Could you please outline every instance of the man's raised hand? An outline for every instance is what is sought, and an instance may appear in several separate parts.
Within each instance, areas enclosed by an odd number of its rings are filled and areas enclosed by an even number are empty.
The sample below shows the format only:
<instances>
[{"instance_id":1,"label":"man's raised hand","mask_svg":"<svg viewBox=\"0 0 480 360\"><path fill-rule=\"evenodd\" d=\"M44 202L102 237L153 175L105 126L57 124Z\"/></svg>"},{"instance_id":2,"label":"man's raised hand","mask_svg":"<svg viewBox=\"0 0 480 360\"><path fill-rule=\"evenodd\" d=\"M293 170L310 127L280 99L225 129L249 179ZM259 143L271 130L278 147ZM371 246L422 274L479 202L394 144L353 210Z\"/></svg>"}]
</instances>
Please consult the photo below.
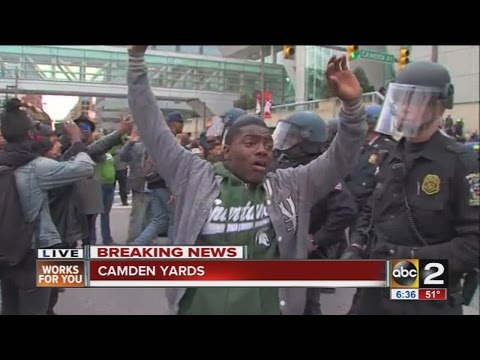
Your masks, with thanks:
<instances>
[{"instance_id":1,"label":"man's raised hand","mask_svg":"<svg viewBox=\"0 0 480 360\"><path fill-rule=\"evenodd\" d=\"M356 77L347 65L346 56L342 56L338 58L336 56L332 56L329 61L327 66L326 73L325 73L331 93L343 101L350 101L358 99L362 94L362 89L359 82Z\"/></svg>"}]
</instances>

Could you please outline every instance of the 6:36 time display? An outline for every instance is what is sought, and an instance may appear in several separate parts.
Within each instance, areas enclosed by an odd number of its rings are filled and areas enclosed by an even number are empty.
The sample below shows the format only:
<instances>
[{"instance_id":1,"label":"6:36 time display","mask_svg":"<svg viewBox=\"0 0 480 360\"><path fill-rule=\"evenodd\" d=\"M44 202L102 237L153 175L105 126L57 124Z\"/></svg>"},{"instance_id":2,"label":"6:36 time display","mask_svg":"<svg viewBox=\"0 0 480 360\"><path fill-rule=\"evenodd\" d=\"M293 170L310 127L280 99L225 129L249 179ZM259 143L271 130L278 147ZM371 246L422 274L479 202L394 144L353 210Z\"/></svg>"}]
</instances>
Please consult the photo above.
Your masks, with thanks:
<instances>
[{"instance_id":1,"label":"6:36 time display","mask_svg":"<svg viewBox=\"0 0 480 360\"><path fill-rule=\"evenodd\" d=\"M392 300L418 300L418 289L391 289L391 293L390 298Z\"/></svg>"}]
</instances>

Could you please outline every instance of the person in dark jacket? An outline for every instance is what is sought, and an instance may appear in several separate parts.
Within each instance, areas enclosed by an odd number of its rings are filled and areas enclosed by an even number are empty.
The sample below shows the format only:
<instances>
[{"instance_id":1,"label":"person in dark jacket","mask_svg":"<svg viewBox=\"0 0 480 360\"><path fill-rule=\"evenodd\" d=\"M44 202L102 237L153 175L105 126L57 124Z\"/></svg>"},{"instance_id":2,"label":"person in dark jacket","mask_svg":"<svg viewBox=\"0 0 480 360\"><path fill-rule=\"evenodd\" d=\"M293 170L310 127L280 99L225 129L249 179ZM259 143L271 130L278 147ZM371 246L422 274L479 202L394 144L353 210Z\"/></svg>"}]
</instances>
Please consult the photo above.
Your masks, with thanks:
<instances>
[{"instance_id":1,"label":"person in dark jacket","mask_svg":"<svg viewBox=\"0 0 480 360\"><path fill-rule=\"evenodd\" d=\"M375 184L374 175L379 162L384 153L392 151L397 143L393 138L391 129L387 129L382 127L376 128L376 126L382 110L382 106L378 105L371 105L366 107L368 130L365 144L362 147L359 158L351 174L349 174L345 180L347 186L354 197L359 211L361 210L374 190Z\"/></svg>"},{"instance_id":2,"label":"person in dark jacket","mask_svg":"<svg viewBox=\"0 0 480 360\"><path fill-rule=\"evenodd\" d=\"M447 299L435 301L391 301L389 289L377 288L364 288L361 292L357 314L408 315L461 315L463 311L464 296L462 286L462 278L469 274L478 275L479 262L480 234L478 220L480 216L480 177L478 160L462 145L439 131L439 125L446 109L452 109L454 90L448 70L440 64L426 61L418 61L408 65L389 86L385 102L378 124L394 129L403 135L397 146L379 166L377 174L377 185L367 204L362 210L351 244L344 257L352 258L363 256L376 259L444 259L448 261Z\"/></svg>"},{"instance_id":3,"label":"person in dark jacket","mask_svg":"<svg viewBox=\"0 0 480 360\"><path fill-rule=\"evenodd\" d=\"M346 235L345 230L356 216L357 208L353 197L343 182L339 182L329 193L312 207L310 220L309 235L311 243L309 258L316 259L338 258L340 254L339 247L346 248ZM319 156L326 150L326 143L330 138L326 124L319 116L311 112L298 112L279 122L273 135L275 157L274 168L286 168L306 165ZM304 315L321 315L320 300L321 288L308 288L306 305Z\"/></svg>"},{"instance_id":4,"label":"person in dark jacket","mask_svg":"<svg viewBox=\"0 0 480 360\"><path fill-rule=\"evenodd\" d=\"M11 99L1 117L1 128L7 142L5 151L0 152L0 164L15 168L14 172L19 198L26 222L38 221L37 235L32 239L32 250L21 263L11 269L8 275L2 279L1 287L2 305L2 314L19 314L46 315L51 293L51 288L36 288L35 262L36 256L36 249L43 248L61 247L62 240L50 214L48 200L48 191L70 184L93 175L94 163L86 153L79 153L73 160L66 162L58 162L52 159L60 154L61 145L51 128L43 137L39 130L40 126L36 125L24 109L20 99Z\"/></svg>"},{"instance_id":5,"label":"person in dark jacket","mask_svg":"<svg viewBox=\"0 0 480 360\"><path fill-rule=\"evenodd\" d=\"M171 192L168 188L164 180L159 176L151 182L146 175L147 184L146 182L147 191L149 192L152 215L150 222L134 242L138 245L148 245L160 234L165 233L165 227L167 231L169 243L173 245L174 237L174 222L175 210L173 196ZM172 112L167 115L166 120L168 125L174 136L181 134L183 130L183 118L181 114L177 112ZM142 160L142 164L145 172L145 163L148 158L149 154L145 152Z\"/></svg>"},{"instance_id":6,"label":"person in dark jacket","mask_svg":"<svg viewBox=\"0 0 480 360\"><path fill-rule=\"evenodd\" d=\"M62 187L50 190L49 195L50 214L60 236L62 243L62 248L76 248L78 244L82 239L84 234L88 231L87 219L80 206L79 192L75 190L76 184L70 184ZM67 137L71 146L68 150L62 153L54 147L45 152L45 147L36 149L41 155L61 162L68 161L82 151L86 153L91 157L98 158L118 143L118 133L113 133L89 145L81 141L81 129L73 122L66 122L63 127L63 135ZM59 288L52 288L50 301L47 313L49 315L54 315L54 307L58 300ZM49 126L43 125L38 128L38 133L45 138L53 138L54 143L57 137L55 132ZM123 133L122 126L120 126L118 132Z\"/></svg>"},{"instance_id":7,"label":"person in dark jacket","mask_svg":"<svg viewBox=\"0 0 480 360\"><path fill-rule=\"evenodd\" d=\"M115 146L122 143L122 136L128 133L131 128L131 123L128 117L125 115L119 125L117 130L106 136L97 142L94 142L93 133L95 130L95 123L84 116L81 116L74 121L80 129L81 135L81 141L71 142L67 136L62 136L63 150L62 158L68 160L77 153L89 148L93 144L102 144L102 146L94 146L90 148L93 160L97 163L102 162L105 158L105 153ZM80 210L86 217L87 228L83 231L82 241L83 245L94 245L96 242L96 231L95 226L97 213L104 213L102 191L100 182L92 177L81 181L75 184L73 190L76 201L79 205ZM104 145L108 145L107 149Z\"/></svg>"},{"instance_id":8,"label":"person in dark jacket","mask_svg":"<svg viewBox=\"0 0 480 360\"><path fill-rule=\"evenodd\" d=\"M54 221L60 233L65 246L75 248L80 240L82 240L82 234L88 231L85 215L82 210L80 196L83 196L77 189L78 184L74 184L53 190L49 193L50 210ZM85 152L94 159L99 159L120 141L121 135L128 132L129 125L126 119L119 126L117 131L101 138L101 139L90 144L85 143L81 139L81 129L74 123L68 123L64 125L64 135L68 136L70 147L55 160L62 161L67 161L80 152Z\"/></svg>"},{"instance_id":9,"label":"person in dark jacket","mask_svg":"<svg viewBox=\"0 0 480 360\"><path fill-rule=\"evenodd\" d=\"M373 192L376 185L375 174L377 168L384 157L395 148L396 142L392 136L393 132L391 128L387 128L383 126L378 127L377 124L383 107L379 105L371 105L366 107L368 130L365 143L361 149L360 155L352 173L347 176L345 180L347 186L354 197L358 210L357 216L353 220L349 230L350 234L354 232L358 215ZM348 314L355 314L360 293L358 289L353 298L351 308Z\"/></svg>"}]
</instances>

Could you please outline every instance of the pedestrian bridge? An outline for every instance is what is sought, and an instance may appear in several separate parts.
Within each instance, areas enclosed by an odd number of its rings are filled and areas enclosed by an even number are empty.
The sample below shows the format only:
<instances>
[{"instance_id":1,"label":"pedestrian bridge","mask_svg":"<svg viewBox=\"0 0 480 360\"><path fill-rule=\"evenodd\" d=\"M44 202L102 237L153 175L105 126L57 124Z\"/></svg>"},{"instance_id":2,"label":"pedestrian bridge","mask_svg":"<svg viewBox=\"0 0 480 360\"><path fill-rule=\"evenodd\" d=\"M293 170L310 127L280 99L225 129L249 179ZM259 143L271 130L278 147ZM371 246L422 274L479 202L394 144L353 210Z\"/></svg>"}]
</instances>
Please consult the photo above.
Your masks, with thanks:
<instances>
[{"instance_id":1,"label":"pedestrian bridge","mask_svg":"<svg viewBox=\"0 0 480 360\"><path fill-rule=\"evenodd\" d=\"M104 46L0 46L0 92L10 92L43 94L126 98L127 94L126 75L128 57L126 47ZM158 100L188 101L194 98L212 106L215 102L232 104L242 94L251 94L262 87L260 83L262 68L261 64L252 61L148 50L145 61L149 67L149 75L154 93ZM263 69L266 88L270 90L277 103L282 103L286 74L283 66L276 64L264 64Z\"/></svg>"}]
</instances>

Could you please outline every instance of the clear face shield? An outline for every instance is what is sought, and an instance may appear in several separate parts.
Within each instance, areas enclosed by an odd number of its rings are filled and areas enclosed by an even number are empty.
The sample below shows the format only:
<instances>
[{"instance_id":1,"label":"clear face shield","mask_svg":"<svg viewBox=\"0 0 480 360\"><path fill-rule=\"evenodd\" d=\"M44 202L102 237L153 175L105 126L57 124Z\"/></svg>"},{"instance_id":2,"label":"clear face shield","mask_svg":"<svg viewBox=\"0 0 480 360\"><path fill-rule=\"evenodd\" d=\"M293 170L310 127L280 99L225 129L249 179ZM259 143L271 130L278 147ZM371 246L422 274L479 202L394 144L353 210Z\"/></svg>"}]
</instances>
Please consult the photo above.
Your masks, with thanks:
<instances>
[{"instance_id":1,"label":"clear face shield","mask_svg":"<svg viewBox=\"0 0 480 360\"><path fill-rule=\"evenodd\" d=\"M390 84L385 98L384 103L375 131L382 133L394 134L401 137L412 138L416 137L436 120L442 116L444 108L439 106L439 100L442 100L442 94L440 90L436 88L399 84Z\"/></svg>"},{"instance_id":2,"label":"clear face shield","mask_svg":"<svg viewBox=\"0 0 480 360\"><path fill-rule=\"evenodd\" d=\"M280 120L277 125L272 135L273 140L273 144L274 150L285 151L302 142L303 138L301 134L301 129L284 121Z\"/></svg>"}]
</instances>

